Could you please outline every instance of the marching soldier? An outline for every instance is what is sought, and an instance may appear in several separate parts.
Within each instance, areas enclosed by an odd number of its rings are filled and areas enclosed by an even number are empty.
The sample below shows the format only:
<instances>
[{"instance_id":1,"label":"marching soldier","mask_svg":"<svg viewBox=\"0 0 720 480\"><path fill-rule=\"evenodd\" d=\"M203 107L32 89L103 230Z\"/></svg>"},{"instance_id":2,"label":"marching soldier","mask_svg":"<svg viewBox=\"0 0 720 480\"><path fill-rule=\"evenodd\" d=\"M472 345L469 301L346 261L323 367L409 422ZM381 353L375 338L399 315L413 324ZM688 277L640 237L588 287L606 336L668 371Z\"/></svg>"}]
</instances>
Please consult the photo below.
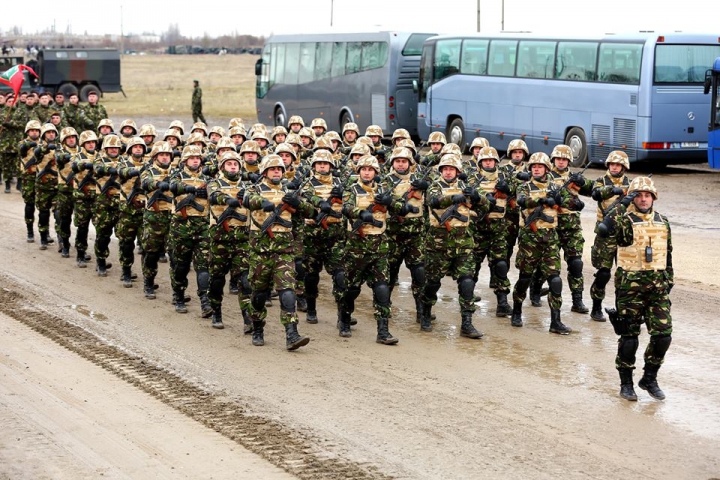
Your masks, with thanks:
<instances>
[{"instance_id":1,"label":"marching soldier","mask_svg":"<svg viewBox=\"0 0 720 480\"><path fill-rule=\"evenodd\" d=\"M136 136L138 131L136 123L131 119L126 119L121 123L120 128L120 138L123 144L127 146L128 143Z\"/></svg>"},{"instance_id":2,"label":"marching soldier","mask_svg":"<svg viewBox=\"0 0 720 480\"><path fill-rule=\"evenodd\" d=\"M58 133L53 124L47 123L41 127L39 144L34 150L34 155L36 167L35 194L35 205L38 211L38 224L41 242L40 249L45 251L50 242L49 235L49 229L50 211L53 206L58 189L57 179L58 175L56 164L56 152L57 148L56 139Z\"/></svg>"},{"instance_id":3,"label":"marching soldier","mask_svg":"<svg viewBox=\"0 0 720 480\"><path fill-rule=\"evenodd\" d=\"M512 179L516 185L529 180L530 176L526 169L525 163L529 159L530 155L529 149L524 141L520 139L515 139L508 144L507 154L509 161L505 162L501 162L500 168L507 178ZM507 261L509 265L517 241L520 225L520 208L514 199L509 199L506 215L507 227Z\"/></svg>"},{"instance_id":4,"label":"marching soldier","mask_svg":"<svg viewBox=\"0 0 720 480\"><path fill-rule=\"evenodd\" d=\"M430 153L422 157L420 162L424 167L429 168L435 166L440 160L441 155L439 154L447 143L445 135L441 132L432 132L429 137L428 142L430 149Z\"/></svg>"},{"instance_id":5,"label":"marching soldier","mask_svg":"<svg viewBox=\"0 0 720 480\"><path fill-rule=\"evenodd\" d=\"M58 190L56 198L56 232L60 240L61 254L63 258L69 258L72 214L73 216L74 204L73 194L74 188L74 174L72 170L73 160L79 156L78 135L76 131L71 127L64 127L60 134L60 147L56 152L56 159L58 174L57 180L58 186Z\"/></svg>"},{"instance_id":6,"label":"marching soldier","mask_svg":"<svg viewBox=\"0 0 720 480\"><path fill-rule=\"evenodd\" d=\"M40 94L39 99L39 103L34 109L35 114L43 125L50 122L50 117L53 110L50 106L50 103L52 99L52 96L49 91L45 91Z\"/></svg>"},{"instance_id":7,"label":"marching soldier","mask_svg":"<svg viewBox=\"0 0 720 480\"><path fill-rule=\"evenodd\" d=\"M289 133L299 134L300 130L305 127L304 121L301 116L293 115L295 116L291 116L288 122L288 129Z\"/></svg>"},{"instance_id":8,"label":"marching soldier","mask_svg":"<svg viewBox=\"0 0 720 480\"><path fill-rule=\"evenodd\" d=\"M360 134L359 127L354 123L350 122L343 125L342 133L341 133L343 141L343 153L347 155L355 144Z\"/></svg>"},{"instance_id":9,"label":"marching soldier","mask_svg":"<svg viewBox=\"0 0 720 480\"><path fill-rule=\"evenodd\" d=\"M34 242L34 231L35 203L36 199L35 188L36 178L38 170L35 155L35 149L40 141L41 126L39 121L35 120L31 120L26 123L25 130L26 138L18 145L18 149L20 156L20 176L18 182L22 182L22 195L25 205L25 214L24 216L27 229L27 242L30 243Z\"/></svg>"},{"instance_id":10,"label":"marching soldier","mask_svg":"<svg viewBox=\"0 0 720 480\"><path fill-rule=\"evenodd\" d=\"M108 265L106 260L109 255L109 246L112 235L116 228L120 213L120 196L121 188L119 176L120 160L120 151L122 143L117 135L107 135L102 145L102 152L95 158L93 170L96 182L97 194L93 220L96 231L95 249L97 274L101 277L106 277Z\"/></svg>"},{"instance_id":11,"label":"marching soldier","mask_svg":"<svg viewBox=\"0 0 720 480\"><path fill-rule=\"evenodd\" d=\"M99 99L99 93L95 90L91 90L88 94L88 104L83 107L83 112L84 116L92 125L87 124L87 128L97 132L101 120L108 118L107 112L104 106L103 106L98 103Z\"/></svg>"},{"instance_id":12,"label":"marching soldier","mask_svg":"<svg viewBox=\"0 0 720 480\"><path fill-rule=\"evenodd\" d=\"M316 138L319 138L325 134L327 130L327 125L324 119L320 118L314 118L311 123L311 128Z\"/></svg>"},{"instance_id":13,"label":"marching soldier","mask_svg":"<svg viewBox=\"0 0 720 480\"><path fill-rule=\"evenodd\" d=\"M93 170L96 156L97 137L94 131L86 130L79 135L80 153L74 158L72 167L74 174L74 224L76 228L75 246L77 253L76 261L79 268L86 268L86 262L91 259L86 254L88 246L88 234L90 222L93 216L97 194L96 183Z\"/></svg>"},{"instance_id":14,"label":"marching soldier","mask_svg":"<svg viewBox=\"0 0 720 480\"><path fill-rule=\"evenodd\" d=\"M98 142L102 145L106 136L114 134L114 126L113 121L107 118L100 119L98 126L98 130L97 134L98 136Z\"/></svg>"}]
</instances>

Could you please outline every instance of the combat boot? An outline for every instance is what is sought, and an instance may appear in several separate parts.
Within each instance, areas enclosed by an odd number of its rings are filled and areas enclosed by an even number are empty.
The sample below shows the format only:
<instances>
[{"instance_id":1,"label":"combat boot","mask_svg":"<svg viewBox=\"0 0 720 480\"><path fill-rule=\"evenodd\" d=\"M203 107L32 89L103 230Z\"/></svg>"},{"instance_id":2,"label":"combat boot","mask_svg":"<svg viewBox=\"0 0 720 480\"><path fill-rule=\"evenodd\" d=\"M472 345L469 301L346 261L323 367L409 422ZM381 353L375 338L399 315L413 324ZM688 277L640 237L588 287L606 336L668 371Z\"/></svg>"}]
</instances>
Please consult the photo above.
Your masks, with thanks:
<instances>
[{"instance_id":1,"label":"combat boot","mask_svg":"<svg viewBox=\"0 0 720 480\"><path fill-rule=\"evenodd\" d=\"M243 331L245 335L252 333L253 333L253 323L251 320L248 312L247 309L242 309L243 325L244 323Z\"/></svg>"},{"instance_id":2,"label":"combat boot","mask_svg":"<svg viewBox=\"0 0 720 480\"><path fill-rule=\"evenodd\" d=\"M523 327L522 312L522 302L514 302L511 317L511 325L515 327Z\"/></svg>"},{"instance_id":3,"label":"combat boot","mask_svg":"<svg viewBox=\"0 0 720 480\"><path fill-rule=\"evenodd\" d=\"M34 235L34 230L33 225L32 223L28 223L27 225L26 223L27 231L27 243L34 243L35 240Z\"/></svg>"},{"instance_id":4,"label":"combat boot","mask_svg":"<svg viewBox=\"0 0 720 480\"><path fill-rule=\"evenodd\" d=\"M63 238L62 241L61 257L64 258L69 258L70 256L70 251L69 253L70 247L70 242L69 238L67 239Z\"/></svg>"},{"instance_id":5,"label":"combat boot","mask_svg":"<svg viewBox=\"0 0 720 480\"><path fill-rule=\"evenodd\" d=\"M532 307L541 307L542 303L541 302L541 289L540 285L536 285L534 281L530 288L530 292L529 295Z\"/></svg>"},{"instance_id":6,"label":"combat boot","mask_svg":"<svg viewBox=\"0 0 720 480\"><path fill-rule=\"evenodd\" d=\"M164 252L159 256L158 261L160 263L167 263L168 261L168 260L167 256L165 252Z\"/></svg>"},{"instance_id":7,"label":"combat boot","mask_svg":"<svg viewBox=\"0 0 720 480\"><path fill-rule=\"evenodd\" d=\"M17 179L16 186L16 190L21 192L22 190L22 178L18 177Z\"/></svg>"},{"instance_id":8,"label":"combat boot","mask_svg":"<svg viewBox=\"0 0 720 480\"><path fill-rule=\"evenodd\" d=\"M307 298L307 312L306 319L307 323L313 324L317 324L319 320L318 321L316 306L317 298Z\"/></svg>"},{"instance_id":9,"label":"combat boot","mask_svg":"<svg viewBox=\"0 0 720 480\"><path fill-rule=\"evenodd\" d=\"M381 318L377 320L377 334L376 343L387 345L393 345L398 343L399 339L395 338L389 331L387 318Z\"/></svg>"},{"instance_id":10,"label":"combat boot","mask_svg":"<svg viewBox=\"0 0 720 480\"><path fill-rule=\"evenodd\" d=\"M310 338L301 336L298 332L297 327L297 322L293 322L285 325L286 337L286 347L288 351L292 351L306 345L310 342Z\"/></svg>"},{"instance_id":11,"label":"combat boot","mask_svg":"<svg viewBox=\"0 0 720 480\"><path fill-rule=\"evenodd\" d=\"M11 180L6 180L5 183L5 188L4 193L8 194L11 193Z\"/></svg>"},{"instance_id":12,"label":"combat boot","mask_svg":"<svg viewBox=\"0 0 720 480\"><path fill-rule=\"evenodd\" d=\"M213 314L213 309L210 302L207 292L200 295L201 307L201 318L210 318ZM184 298L183 299L185 302Z\"/></svg>"},{"instance_id":13,"label":"combat boot","mask_svg":"<svg viewBox=\"0 0 720 480\"><path fill-rule=\"evenodd\" d=\"M602 306L602 299L593 299L593 303L591 313L590 312L591 319L600 322L605 322L606 318L603 313Z\"/></svg>"},{"instance_id":14,"label":"combat boot","mask_svg":"<svg viewBox=\"0 0 720 480\"><path fill-rule=\"evenodd\" d=\"M350 317L351 316L344 313L341 307L338 307L338 317L337 326L339 330L339 336L341 337L348 338L352 336Z\"/></svg>"},{"instance_id":15,"label":"combat boot","mask_svg":"<svg viewBox=\"0 0 720 480\"><path fill-rule=\"evenodd\" d=\"M172 304L174 305L176 313L181 313L183 314L188 312L187 306L185 304L185 296L183 290L177 289L179 290L174 290L172 300Z\"/></svg>"},{"instance_id":16,"label":"combat boot","mask_svg":"<svg viewBox=\"0 0 720 480\"><path fill-rule=\"evenodd\" d=\"M62 252L63 246L63 241L59 234L56 236L58 247L57 252L60 253Z\"/></svg>"},{"instance_id":17,"label":"combat boot","mask_svg":"<svg viewBox=\"0 0 720 480\"><path fill-rule=\"evenodd\" d=\"M421 298L419 296L415 298L416 314L416 323L422 323L422 322L424 315L424 310L425 308Z\"/></svg>"},{"instance_id":18,"label":"combat boot","mask_svg":"<svg viewBox=\"0 0 720 480\"><path fill-rule=\"evenodd\" d=\"M551 309L551 322L549 330L550 333L556 333L562 335L566 335L572 332L571 328L566 326L561 322L559 309Z\"/></svg>"},{"instance_id":19,"label":"combat boot","mask_svg":"<svg viewBox=\"0 0 720 480\"><path fill-rule=\"evenodd\" d=\"M150 299L155 299L156 297L155 292L154 277L144 277L144 294L145 298Z\"/></svg>"},{"instance_id":20,"label":"combat boot","mask_svg":"<svg viewBox=\"0 0 720 480\"><path fill-rule=\"evenodd\" d=\"M96 269L98 276L102 277L106 277L107 275L107 269L106 260L104 259L97 258L96 261Z\"/></svg>"},{"instance_id":21,"label":"combat boot","mask_svg":"<svg viewBox=\"0 0 720 480\"><path fill-rule=\"evenodd\" d=\"M46 232L40 232L40 250L47 250L49 242L48 241L48 233Z\"/></svg>"},{"instance_id":22,"label":"combat boot","mask_svg":"<svg viewBox=\"0 0 720 480\"><path fill-rule=\"evenodd\" d=\"M233 295L235 295L239 294L239 288L237 278L231 276L229 282L229 293Z\"/></svg>"},{"instance_id":23,"label":"combat boot","mask_svg":"<svg viewBox=\"0 0 720 480\"><path fill-rule=\"evenodd\" d=\"M218 329L223 329L224 325L222 319L222 308L223 307L219 306L213 310L212 317L212 327Z\"/></svg>"},{"instance_id":24,"label":"combat boot","mask_svg":"<svg viewBox=\"0 0 720 480\"><path fill-rule=\"evenodd\" d=\"M637 396L634 390L633 383L633 373L632 369L618 369L619 373L621 384L619 395L623 398L629 401L637 401Z\"/></svg>"},{"instance_id":25,"label":"combat boot","mask_svg":"<svg viewBox=\"0 0 720 480\"><path fill-rule=\"evenodd\" d=\"M308 306L306 297L304 295L297 295L296 300L296 307L298 311L303 312L307 312L308 310Z\"/></svg>"},{"instance_id":26,"label":"combat boot","mask_svg":"<svg viewBox=\"0 0 720 480\"><path fill-rule=\"evenodd\" d=\"M582 297L582 291L571 291L572 297L572 304L571 311L578 313L588 313L589 309L584 305Z\"/></svg>"},{"instance_id":27,"label":"combat boot","mask_svg":"<svg viewBox=\"0 0 720 480\"><path fill-rule=\"evenodd\" d=\"M252 345L257 346L264 346L264 329L265 321L252 321Z\"/></svg>"},{"instance_id":28,"label":"combat boot","mask_svg":"<svg viewBox=\"0 0 720 480\"><path fill-rule=\"evenodd\" d=\"M76 259L76 263L79 268L86 268L87 266L85 258L85 252L78 249Z\"/></svg>"},{"instance_id":29,"label":"combat boot","mask_svg":"<svg viewBox=\"0 0 720 480\"><path fill-rule=\"evenodd\" d=\"M507 300L507 293L496 293L497 300L496 317L506 317L512 314L512 310Z\"/></svg>"},{"instance_id":30,"label":"combat boot","mask_svg":"<svg viewBox=\"0 0 720 480\"><path fill-rule=\"evenodd\" d=\"M472 313L468 312L462 314L461 329L461 336L468 338L475 339L483 338L483 333L475 328L472 322Z\"/></svg>"},{"instance_id":31,"label":"combat boot","mask_svg":"<svg viewBox=\"0 0 720 480\"><path fill-rule=\"evenodd\" d=\"M658 400L664 400L666 396L657 383L657 374L660 367L659 365L652 365L646 364L644 368L644 374L637 385L642 389L645 390L654 398Z\"/></svg>"},{"instance_id":32,"label":"combat boot","mask_svg":"<svg viewBox=\"0 0 720 480\"><path fill-rule=\"evenodd\" d=\"M124 288L131 288L132 286L131 272L131 267L127 266L127 267L123 266L122 269L122 274L121 279Z\"/></svg>"}]
</instances>

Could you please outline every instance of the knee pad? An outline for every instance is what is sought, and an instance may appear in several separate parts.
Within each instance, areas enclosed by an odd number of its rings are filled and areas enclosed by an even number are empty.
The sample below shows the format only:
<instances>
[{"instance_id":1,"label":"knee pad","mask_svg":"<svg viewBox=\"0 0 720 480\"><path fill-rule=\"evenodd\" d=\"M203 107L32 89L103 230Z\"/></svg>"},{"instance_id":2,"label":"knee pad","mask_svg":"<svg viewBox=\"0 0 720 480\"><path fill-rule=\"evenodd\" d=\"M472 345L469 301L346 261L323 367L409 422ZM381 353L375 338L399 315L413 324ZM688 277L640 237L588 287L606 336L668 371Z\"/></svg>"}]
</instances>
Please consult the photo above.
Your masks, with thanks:
<instances>
[{"instance_id":1,"label":"knee pad","mask_svg":"<svg viewBox=\"0 0 720 480\"><path fill-rule=\"evenodd\" d=\"M305 288L306 296L317 297L318 293L319 275L314 273L306 275L305 281Z\"/></svg>"},{"instance_id":2,"label":"knee pad","mask_svg":"<svg viewBox=\"0 0 720 480\"><path fill-rule=\"evenodd\" d=\"M245 271L241 273L240 278L240 284L243 294L249 295L252 293L252 289L249 280L249 271Z\"/></svg>"},{"instance_id":3,"label":"knee pad","mask_svg":"<svg viewBox=\"0 0 720 480\"><path fill-rule=\"evenodd\" d=\"M197 285L199 291L207 291L209 287L210 276L208 271L200 270L202 271L197 272L196 277Z\"/></svg>"},{"instance_id":4,"label":"knee pad","mask_svg":"<svg viewBox=\"0 0 720 480\"><path fill-rule=\"evenodd\" d=\"M525 276L521 274L517 281L515 285L515 289L519 292L525 293L529 287L532 281L532 277L530 276Z\"/></svg>"},{"instance_id":5,"label":"knee pad","mask_svg":"<svg viewBox=\"0 0 720 480\"><path fill-rule=\"evenodd\" d=\"M549 277L548 281L550 292L557 296L561 296L562 290L563 285L562 280L559 275L554 275Z\"/></svg>"},{"instance_id":6,"label":"knee pad","mask_svg":"<svg viewBox=\"0 0 720 480\"><path fill-rule=\"evenodd\" d=\"M568 259L568 271L570 275L575 278L582 278L583 264L583 260L579 257L572 257Z\"/></svg>"},{"instance_id":7,"label":"knee pad","mask_svg":"<svg viewBox=\"0 0 720 480\"><path fill-rule=\"evenodd\" d=\"M494 266L494 272L496 276L501 279L506 279L508 274L509 268L508 263L504 260L498 260Z\"/></svg>"},{"instance_id":8,"label":"knee pad","mask_svg":"<svg viewBox=\"0 0 720 480\"><path fill-rule=\"evenodd\" d=\"M664 358L665 355L670 346L672 339L671 335L655 335L650 337L650 347L653 355L660 358Z\"/></svg>"},{"instance_id":9,"label":"knee pad","mask_svg":"<svg viewBox=\"0 0 720 480\"><path fill-rule=\"evenodd\" d=\"M636 363L635 362L635 358L639 345L639 341L638 336L621 336L618 341L618 355L622 360L632 364Z\"/></svg>"},{"instance_id":10,"label":"knee pad","mask_svg":"<svg viewBox=\"0 0 720 480\"><path fill-rule=\"evenodd\" d=\"M460 296L464 299L472 299L474 296L475 281L471 277L467 276L464 276L459 278L458 284L458 288Z\"/></svg>"},{"instance_id":11,"label":"knee pad","mask_svg":"<svg viewBox=\"0 0 720 480\"><path fill-rule=\"evenodd\" d=\"M425 282L425 269L424 265L420 264L421 265L416 265L411 268L411 276L412 282L418 285L423 285Z\"/></svg>"},{"instance_id":12,"label":"knee pad","mask_svg":"<svg viewBox=\"0 0 720 480\"><path fill-rule=\"evenodd\" d=\"M595 282L598 287L603 288L607 285L611 278L611 273L609 269L605 268L601 268L596 272L595 277Z\"/></svg>"},{"instance_id":13,"label":"knee pad","mask_svg":"<svg viewBox=\"0 0 720 480\"><path fill-rule=\"evenodd\" d=\"M300 279L304 278L306 272L303 260L302 258L296 258L294 259L296 274L299 280Z\"/></svg>"},{"instance_id":14,"label":"knee pad","mask_svg":"<svg viewBox=\"0 0 720 480\"><path fill-rule=\"evenodd\" d=\"M281 310L290 313L294 313L296 310L296 297L294 291L291 289L286 289L279 292L279 298Z\"/></svg>"},{"instance_id":15,"label":"knee pad","mask_svg":"<svg viewBox=\"0 0 720 480\"><path fill-rule=\"evenodd\" d=\"M337 289L341 291L345 290L346 286L345 271L343 270L338 270L333 273L333 281Z\"/></svg>"},{"instance_id":16,"label":"knee pad","mask_svg":"<svg viewBox=\"0 0 720 480\"><path fill-rule=\"evenodd\" d=\"M376 282L373 286L373 293L375 300L379 305L384 306L389 306L390 302L390 288L386 282Z\"/></svg>"},{"instance_id":17,"label":"knee pad","mask_svg":"<svg viewBox=\"0 0 720 480\"><path fill-rule=\"evenodd\" d=\"M252 295L251 302L252 306L255 311L260 311L265 307L265 303L269 296L269 291L264 290L259 292L254 292Z\"/></svg>"}]
</instances>

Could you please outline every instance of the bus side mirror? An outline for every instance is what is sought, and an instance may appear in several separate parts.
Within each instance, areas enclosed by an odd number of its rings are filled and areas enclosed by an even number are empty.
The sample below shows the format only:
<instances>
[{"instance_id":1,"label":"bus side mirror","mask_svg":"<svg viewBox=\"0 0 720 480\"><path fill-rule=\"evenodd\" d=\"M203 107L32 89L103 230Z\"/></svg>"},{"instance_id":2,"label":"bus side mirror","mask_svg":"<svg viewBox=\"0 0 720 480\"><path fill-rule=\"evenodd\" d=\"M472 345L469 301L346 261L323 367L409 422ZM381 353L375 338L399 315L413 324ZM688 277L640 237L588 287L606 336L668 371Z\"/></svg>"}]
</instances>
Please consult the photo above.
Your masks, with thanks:
<instances>
[{"instance_id":1,"label":"bus side mirror","mask_svg":"<svg viewBox=\"0 0 720 480\"><path fill-rule=\"evenodd\" d=\"M262 58L260 58L256 61L255 68L255 75L257 76L261 75L262 71Z\"/></svg>"},{"instance_id":2,"label":"bus side mirror","mask_svg":"<svg viewBox=\"0 0 720 480\"><path fill-rule=\"evenodd\" d=\"M418 93L418 80L413 80L412 83L413 91L414 93Z\"/></svg>"},{"instance_id":3,"label":"bus side mirror","mask_svg":"<svg viewBox=\"0 0 720 480\"><path fill-rule=\"evenodd\" d=\"M704 94L707 95L710 91L712 84L712 77L713 73L712 70L708 70L705 75L704 86Z\"/></svg>"}]
</instances>

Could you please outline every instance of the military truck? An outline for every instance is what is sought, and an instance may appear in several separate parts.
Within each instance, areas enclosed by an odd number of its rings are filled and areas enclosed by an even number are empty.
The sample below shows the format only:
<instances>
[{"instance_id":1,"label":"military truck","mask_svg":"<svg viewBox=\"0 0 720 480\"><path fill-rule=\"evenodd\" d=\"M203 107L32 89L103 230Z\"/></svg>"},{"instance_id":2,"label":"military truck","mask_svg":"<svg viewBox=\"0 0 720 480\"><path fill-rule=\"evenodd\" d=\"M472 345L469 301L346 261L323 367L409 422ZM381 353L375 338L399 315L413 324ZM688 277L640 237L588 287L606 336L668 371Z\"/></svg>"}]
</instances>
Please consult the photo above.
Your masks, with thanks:
<instances>
[{"instance_id":1,"label":"military truck","mask_svg":"<svg viewBox=\"0 0 720 480\"><path fill-rule=\"evenodd\" d=\"M60 90L66 97L73 93L78 93L81 101L87 101L88 92L96 89L100 94L107 93L122 92L120 60L120 51L116 49L84 48L78 49L46 49L39 51L37 59L38 64L39 86L54 93Z\"/></svg>"}]
</instances>

